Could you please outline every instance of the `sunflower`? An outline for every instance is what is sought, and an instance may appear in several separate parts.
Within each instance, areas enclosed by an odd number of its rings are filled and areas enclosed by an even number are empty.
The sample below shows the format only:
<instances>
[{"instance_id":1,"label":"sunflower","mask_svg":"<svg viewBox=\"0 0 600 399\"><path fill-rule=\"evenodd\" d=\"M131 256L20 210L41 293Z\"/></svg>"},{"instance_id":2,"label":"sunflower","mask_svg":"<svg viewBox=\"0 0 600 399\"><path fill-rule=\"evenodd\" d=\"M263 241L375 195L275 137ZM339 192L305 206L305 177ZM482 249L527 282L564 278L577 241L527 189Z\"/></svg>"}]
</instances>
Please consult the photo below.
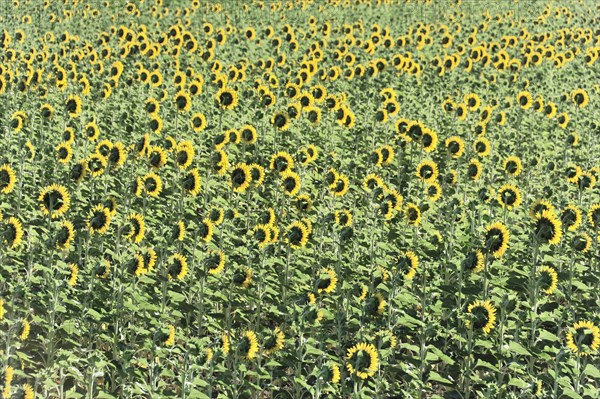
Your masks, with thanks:
<instances>
[{"instance_id":1,"label":"sunflower","mask_svg":"<svg viewBox=\"0 0 600 399\"><path fill-rule=\"evenodd\" d=\"M431 160L424 160L417 165L416 170L416 176L420 179L426 183L430 183L434 182L437 178L439 173L437 164Z\"/></svg>"},{"instance_id":2,"label":"sunflower","mask_svg":"<svg viewBox=\"0 0 600 399\"><path fill-rule=\"evenodd\" d=\"M275 327L273 331L269 331L264 341L263 347L264 353L268 355L282 350L284 345L285 335L283 331L279 327Z\"/></svg>"},{"instance_id":3,"label":"sunflower","mask_svg":"<svg viewBox=\"0 0 600 399\"><path fill-rule=\"evenodd\" d=\"M70 198L69 194L64 186L55 184L48 186L43 189L38 197L38 201L42 212L45 215L49 215L53 218L56 218L65 214L70 206Z\"/></svg>"},{"instance_id":4,"label":"sunflower","mask_svg":"<svg viewBox=\"0 0 600 399\"><path fill-rule=\"evenodd\" d=\"M460 137L456 136L450 136L445 142L446 148L449 154L453 158L459 158L463 154L464 150L464 141Z\"/></svg>"},{"instance_id":5,"label":"sunflower","mask_svg":"<svg viewBox=\"0 0 600 399\"><path fill-rule=\"evenodd\" d=\"M163 334L167 336L164 338L163 345L167 347L174 346L175 342L175 328L172 324L168 324L167 327L168 332L169 333Z\"/></svg>"},{"instance_id":6,"label":"sunflower","mask_svg":"<svg viewBox=\"0 0 600 399\"><path fill-rule=\"evenodd\" d=\"M375 375L379 367L379 355L375 346L369 343L362 342L348 349L346 357L346 368L351 375L355 375L362 379L366 379Z\"/></svg>"},{"instance_id":7,"label":"sunflower","mask_svg":"<svg viewBox=\"0 0 600 399\"><path fill-rule=\"evenodd\" d=\"M188 270L188 262L186 257L179 253L177 253L170 256L167 271L168 278L171 279L175 278L181 281L185 278Z\"/></svg>"},{"instance_id":8,"label":"sunflower","mask_svg":"<svg viewBox=\"0 0 600 399\"><path fill-rule=\"evenodd\" d=\"M253 331L247 330L243 335L237 345L236 352L242 356L245 360L251 360L255 358L258 352L259 348L258 340L256 335Z\"/></svg>"},{"instance_id":9,"label":"sunflower","mask_svg":"<svg viewBox=\"0 0 600 399\"><path fill-rule=\"evenodd\" d=\"M420 139L421 144L425 152L429 153L435 150L438 144L438 137L437 133L432 130L428 128L424 128L422 132Z\"/></svg>"},{"instance_id":10,"label":"sunflower","mask_svg":"<svg viewBox=\"0 0 600 399\"><path fill-rule=\"evenodd\" d=\"M487 138L483 137L479 137L473 144L473 148L477 155L481 157L485 157L489 155L491 151L491 146L490 142Z\"/></svg>"},{"instance_id":11,"label":"sunflower","mask_svg":"<svg viewBox=\"0 0 600 399\"><path fill-rule=\"evenodd\" d=\"M16 175L12 167L8 164L3 164L0 168L0 192L5 194L9 194L14 189L16 182Z\"/></svg>"},{"instance_id":12,"label":"sunflower","mask_svg":"<svg viewBox=\"0 0 600 399\"><path fill-rule=\"evenodd\" d=\"M571 246L577 251L581 253L588 253L592 245L592 240L590 236L586 233L584 232L574 236L571 242Z\"/></svg>"},{"instance_id":13,"label":"sunflower","mask_svg":"<svg viewBox=\"0 0 600 399\"><path fill-rule=\"evenodd\" d=\"M478 249L473 251L470 251L462 262L462 267L466 270L476 273L483 271L485 264L484 265L485 260L483 252Z\"/></svg>"},{"instance_id":14,"label":"sunflower","mask_svg":"<svg viewBox=\"0 0 600 399\"><path fill-rule=\"evenodd\" d=\"M99 264L95 267L94 272L95 270L95 276L100 279L107 279L110 275L111 270L111 266L110 261L106 259L102 259Z\"/></svg>"},{"instance_id":15,"label":"sunflower","mask_svg":"<svg viewBox=\"0 0 600 399\"><path fill-rule=\"evenodd\" d=\"M203 241L207 242L211 241L213 235L214 229L214 225L210 219L209 218L205 218L199 223L197 231L199 236Z\"/></svg>"},{"instance_id":16,"label":"sunflower","mask_svg":"<svg viewBox=\"0 0 600 399\"><path fill-rule=\"evenodd\" d=\"M79 162L72 166L69 172L69 179L78 184L84 179L87 174L88 169L87 168L87 164L86 160L80 160Z\"/></svg>"},{"instance_id":17,"label":"sunflower","mask_svg":"<svg viewBox=\"0 0 600 399\"><path fill-rule=\"evenodd\" d=\"M508 230L504 224L500 222L496 222L491 224L487 227L483 237L483 251L489 253L496 258L501 258L508 248L508 245L510 234Z\"/></svg>"},{"instance_id":18,"label":"sunflower","mask_svg":"<svg viewBox=\"0 0 600 399\"><path fill-rule=\"evenodd\" d=\"M229 186L237 193L245 193L249 186L252 181L252 177L250 169L247 164L243 163L238 163L231 169L229 181Z\"/></svg>"},{"instance_id":19,"label":"sunflower","mask_svg":"<svg viewBox=\"0 0 600 399\"><path fill-rule=\"evenodd\" d=\"M559 243L562 236L562 223L556 216L554 213L544 209L541 213L537 213L534 218L534 232L536 239L543 243L546 243L551 245L555 245Z\"/></svg>"},{"instance_id":20,"label":"sunflower","mask_svg":"<svg viewBox=\"0 0 600 399\"><path fill-rule=\"evenodd\" d=\"M353 220L352 213L348 210L343 209L345 210L338 210L334 212L334 219L336 224L340 227L344 227L349 226L351 225Z\"/></svg>"},{"instance_id":21,"label":"sunflower","mask_svg":"<svg viewBox=\"0 0 600 399\"><path fill-rule=\"evenodd\" d=\"M286 229L286 242L289 243L290 247L294 249L299 249L303 247L307 244L309 236L309 229L304 222L296 221L289 224Z\"/></svg>"},{"instance_id":22,"label":"sunflower","mask_svg":"<svg viewBox=\"0 0 600 399\"><path fill-rule=\"evenodd\" d=\"M416 274L419 263L418 255L412 251L406 251L398 254L395 259L395 270L403 274L405 280L412 280Z\"/></svg>"},{"instance_id":23,"label":"sunflower","mask_svg":"<svg viewBox=\"0 0 600 399\"><path fill-rule=\"evenodd\" d=\"M185 174L181 180L182 187L188 195L192 196L196 196L200 192L201 184L201 180L199 172L197 168L195 168L190 170Z\"/></svg>"},{"instance_id":24,"label":"sunflower","mask_svg":"<svg viewBox=\"0 0 600 399\"><path fill-rule=\"evenodd\" d=\"M293 197L299 192L301 185L300 177L297 173L287 170L280 175L282 180L281 184L285 194L289 196Z\"/></svg>"},{"instance_id":25,"label":"sunflower","mask_svg":"<svg viewBox=\"0 0 600 399\"><path fill-rule=\"evenodd\" d=\"M535 218L535 215L545 210L554 213L555 209L553 205L548 201L544 199L540 199L536 201L530 206L529 213L529 215L532 219Z\"/></svg>"},{"instance_id":26,"label":"sunflower","mask_svg":"<svg viewBox=\"0 0 600 399\"><path fill-rule=\"evenodd\" d=\"M502 185L498 191L497 197L499 202L503 208L505 207L510 210L515 208L519 206L521 202L521 194L519 189L514 185L510 184Z\"/></svg>"},{"instance_id":27,"label":"sunflower","mask_svg":"<svg viewBox=\"0 0 600 399\"><path fill-rule=\"evenodd\" d=\"M207 124L206 117L201 113L195 113L190 119L190 121L192 129L197 133L201 132L206 128Z\"/></svg>"},{"instance_id":28,"label":"sunflower","mask_svg":"<svg viewBox=\"0 0 600 399\"><path fill-rule=\"evenodd\" d=\"M61 222L59 229L56 234L54 239L56 243L56 249L61 250L68 251L71 245L71 244L75 237L74 228L73 224L69 221Z\"/></svg>"},{"instance_id":29,"label":"sunflower","mask_svg":"<svg viewBox=\"0 0 600 399\"><path fill-rule=\"evenodd\" d=\"M421 220L421 211L419 207L415 204L410 203L406 205L404 212L405 217L408 224L416 226L420 224Z\"/></svg>"},{"instance_id":30,"label":"sunflower","mask_svg":"<svg viewBox=\"0 0 600 399\"><path fill-rule=\"evenodd\" d=\"M326 294L332 293L336 289L338 281L336 272L330 268L322 268L319 273L320 274L315 284L317 288L317 293L328 293Z\"/></svg>"},{"instance_id":31,"label":"sunflower","mask_svg":"<svg viewBox=\"0 0 600 399\"><path fill-rule=\"evenodd\" d=\"M576 206L571 204L566 207L563 210L560 217L563 227L570 231L575 231L581 226L582 222L582 211Z\"/></svg>"},{"instance_id":32,"label":"sunflower","mask_svg":"<svg viewBox=\"0 0 600 399\"><path fill-rule=\"evenodd\" d=\"M215 227L219 225L223 222L225 213L223 209L224 208L213 207L209 212L208 218L214 223Z\"/></svg>"},{"instance_id":33,"label":"sunflower","mask_svg":"<svg viewBox=\"0 0 600 399\"><path fill-rule=\"evenodd\" d=\"M548 266L543 266L538 269L538 276L540 287L545 294L550 295L556 290L558 281L558 275L556 271L552 267Z\"/></svg>"},{"instance_id":34,"label":"sunflower","mask_svg":"<svg viewBox=\"0 0 600 399\"><path fill-rule=\"evenodd\" d=\"M596 203L591 206L588 212L588 220L589 224L593 227L593 229L597 231L600 230L600 203Z\"/></svg>"},{"instance_id":35,"label":"sunflower","mask_svg":"<svg viewBox=\"0 0 600 399\"><path fill-rule=\"evenodd\" d=\"M589 96L585 90L583 89L577 89L573 91L571 96L573 101L579 108L583 108L587 106L589 103Z\"/></svg>"},{"instance_id":36,"label":"sunflower","mask_svg":"<svg viewBox=\"0 0 600 399\"><path fill-rule=\"evenodd\" d=\"M278 129L282 131L286 131L289 127L290 123L290 119L288 113L282 111L278 111L273 114L271 118L271 123Z\"/></svg>"},{"instance_id":37,"label":"sunflower","mask_svg":"<svg viewBox=\"0 0 600 399\"><path fill-rule=\"evenodd\" d=\"M271 243L271 230L269 224L261 224L254 227L252 231L252 235L255 240L257 240L259 249L262 249Z\"/></svg>"},{"instance_id":38,"label":"sunflower","mask_svg":"<svg viewBox=\"0 0 600 399\"><path fill-rule=\"evenodd\" d=\"M217 275L223 272L225 268L226 262L226 256L224 252L220 250L217 251L209 250L209 254L205 261L208 271L209 275Z\"/></svg>"},{"instance_id":39,"label":"sunflower","mask_svg":"<svg viewBox=\"0 0 600 399\"><path fill-rule=\"evenodd\" d=\"M79 116L81 114L82 110L82 102L79 96L75 95L69 95L65 103L65 110L67 111L71 118L75 118Z\"/></svg>"},{"instance_id":40,"label":"sunflower","mask_svg":"<svg viewBox=\"0 0 600 399\"><path fill-rule=\"evenodd\" d=\"M557 123L562 129L566 129L570 121L570 118L566 112L562 112L564 113L559 114L557 118Z\"/></svg>"},{"instance_id":41,"label":"sunflower","mask_svg":"<svg viewBox=\"0 0 600 399\"><path fill-rule=\"evenodd\" d=\"M142 180L142 186L148 196L153 197L158 197L162 191L163 185L160 176L153 172L151 172L143 176Z\"/></svg>"},{"instance_id":42,"label":"sunflower","mask_svg":"<svg viewBox=\"0 0 600 399\"><path fill-rule=\"evenodd\" d=\"M86 124L84 128L85 133L88 140L92 142L97 140L100 134L100 131L98 126L95 121L91 121Z\"/></svg>"},{"instance_id":43,"label":"sunflower","mask_svg":"<svg viewBox=\"0 0 600 399\"><path fill-rule=\"evenodd\" d=\"M69 278L67 282L70 287L74 287L76 284L79 271L79 267L75 264L73 263L69 263Z\"/></svg>"},{"instance_id":44,"label":"sunflower","mask_svg":"<svg viewBox=\"0 0 600 399\"><path fill-rule=\"evenodd\" d=\"M98 203L91 211L89 216L87 220L87 227L91 234L103 234L107 232L111 221L112 217L110 210L103 205Z\"/></svg>"},{"instance_id":45,"label":"sunflower","mask_svg":"<svg viewBox=\"0 0 600 399\"><path fill-rule=\"evenodd\" d=\"M519 105L523 110L527 110L528 109L532 106L533 102L533 101L532 97L530 93L526 91L522 91L517 94L517 101Z\"/></svg>"},{"instance_id":46,"label":"sunflower","mask_svg":"<svg viewBox=\"0 0 600 399\"><path fill-rule=\"evenodd\" d=\"M249 287L252 281L253 274L253 270L248 267L236 270L233 276L233 283L237 286L245 289Z\"/></svg>"},{"instance_id":47,"label":"sunflower","mask_svg":"<svg viewBox=\"0 0 600 399\"><path fill-rule=\"evenodd\" d=\"M572 350L576 354L586 356L591 355L600 348L600 329L590 321L577 321L568 332L566 337L567 343L567 347Z\"/></svg>"},{"instance_id":48,"label":"sunflower","mask_svg":"<svg viewBox=\"0 0 600 399\"><path fill-rule=\"evenodd\" d=\"M124 234L125 238L132 242L137 243L141 242L145 235L145 223L143 215L134 212L128 216L126 221L127 223L124 230Z\"/></svg>"},{"instance_id":49,"label":"sunflower","mask_svg":"<svg viewBox=\"0 0 600 399\"><path fill-rule=\"evenodd\" d=\"M177 146L175 152L175 159L176 163L181 170L185 170L192 164L195 152L193 145L190 141L181 141Z\"/></svg>"},{"instance_id":50,"label":"sunflower","mask_svg":"<svg viewBox=\"0 0 600 399\"><path fill-rule=\"evenodd\" d=\"M149 164L156 170L160 169L162 167L166 164L167 160L167 153L162 147L156 146L150 146L147 151L147 156Z\"/></svg>"},{"instance_id":51,"label":"sunflower","mask_svg":"<svg viewBox=\"0 0 600 399\"><path fill-rule=\"evenodd\" d=\"M514 156L509 156L504 160L503 167L505 172L509 175L515 177L519 175L522 171L522 163L520 159L518 157Z\"/></svg>"},{"instance_id":52,"label":"sunflower","mask_svg":"<svg viewBox=\"0 0 600 399\"><path fill-rule=\"evenodd\" d=\"M377 175L373 173L368 174L363 180L363 185L362 185L365 191L370 192L373 190L378 187L381 188L385 185L382 179Z\"/></svg>"},{"instance_id":53,"label":"sunflower","mask_svg":"<svg viewBox=\"0 0 600 399\"><path fill-rule=\"evenodd\" d=\"M425 188L425 193L429 200L433 202L437 202L441 196L442 194L442 189L440 185L437 181L435 181L426 187Z\"/></svg>"},{"instance_id":54,"label":"sunflower","mask_svg":"<svg viewBox=\"0 0 600 399\"><path fill-rule=\"evenodd\" d=\"M349 188L349 181L348 177L344 174L339 173L336 180L330 187L330 189L332 193L335 197L343 197L347 192Z\"/></svg>"},{"instance_id":55,"label":"sunflower","mask_svg":"<svg viewBox=\"0 0 600 399\"><path fill-rule=\"evenodd\" d=\"M464 96L464 102L466 105L469 111L475 111L479 108L481 104L481 100L479 96L477 94L473 93L469 93Z\"/></svg>"},{"instance_id":56,"label":"sunflower","mask_svg":"<svg viewBox=\"0 0 600 399\"><path fill-rule=\"evenodd\" d=\"M1 236L3 239L3 243L12 249L14 249L18 247L22 241L23 236L24 232L21 222L15 217L10 217L4 224L3 228L3 232Z\"/></svg>"},{"instance_id":57,"label":"sunflower","mask_svg":"<svg viewBox=\"0 0 600 399\"><path fill-rule=\"evenodd\" d=\"M189 111L191 107L192 103L192 101L190 95L185 91L179 91L174 95L173 100L174 103L177 111L181 113Z\"/></svg>"},{"instance_id":58,"label":"sunflower","mask_svg":"<svg viewBox=\"0 0 600 399\"><path fill-rule=\"evenodd\" d=\"M86 165L85 166L86 172L89 171L91 177L97 177L101 176L104 172L107 165L107 161L105 157L104 157L99 154L94 154L85 160Z\"/></svg>"},{"instance_id":59,"label":"sunflower","mask_svg":"<svg viewBox=\"0 0 600 399\"><path fill-rule=\"evenodd\" d=\"M25 319L22 319L20 323L19 335L18 336L19 340L24 341L29 337L31 327L29 322Z\"/></svg>"},{"instance_id":60,"label":"sunflower","mask_svg":"<svg viewBox=\"0 0 600 399\"><path fill-rule=\"evenodd\" d=\"M216 93L215 98L217 107L227 110L233 109L237 106L238 102L238 97L237 93L233 90L227 87L223 87Z\"/></svg>"},{"instance_id":61,"label":"sunflower","mask_svg":"<svg viewBox=\"0 0 600 399\"><path fill-rule=\"evenodd\" d=\"M466 321L466 326L470 329L472 321L472 326L474 330L482 330L485 334L489 334L495 327L496 315L496 309L490 300L482 301L478 300L469 305L467 311L470 316Z\"/></svg>"}]
</instances>

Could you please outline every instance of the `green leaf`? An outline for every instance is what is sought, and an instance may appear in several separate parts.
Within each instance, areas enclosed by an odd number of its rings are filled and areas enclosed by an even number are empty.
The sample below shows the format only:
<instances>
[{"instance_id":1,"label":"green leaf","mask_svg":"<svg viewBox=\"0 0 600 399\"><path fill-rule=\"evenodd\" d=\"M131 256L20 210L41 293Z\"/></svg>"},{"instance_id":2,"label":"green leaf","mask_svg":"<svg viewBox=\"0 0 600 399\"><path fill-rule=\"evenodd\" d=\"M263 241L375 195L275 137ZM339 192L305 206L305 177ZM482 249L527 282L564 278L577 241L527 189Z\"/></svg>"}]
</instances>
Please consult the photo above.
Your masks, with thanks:
<instances>
[{"instance_id":1,"label":"green leaf","mask_svg":"<svg viewBox=\"0 0 600 399\"><path fill-rule=\"evenodd\" d=\"M554 342L559 340L559 338L555 335L545 330L540 330L538 339L539 338L541 340L548 340Z\"/></svg>"},{"instance_id":2,"label":"green leaf","mask_svg":"<svg viewBox=\"0 0 600 399\"><path fill-rule=\"evenodd\" d=\"M495 366L488 362L478 359L476 364L475 364L474 368L480 367L484 367L494 371L499 372L499 369Z\"/></svg>"},{"instance_id":3,"label":"green leaf","mask_svg":"<svg viewBox=\"0 0 600 399\"><path fill-rule=\"evenodd\" d=\"M600 379L600 371L594 365L590 364L588 364L584 370L583 373L595 379Z\"/></svg>"},{"instance_id":4,"label":"green leaf","mask_svg":"<svg viewBox=\"0 0 600 399\"><path fill-rule=\"evenodd\" d=\"M519 343L512 341L514 342L510 342L509 347L510 351L519 355L531 355L531 353Z\"/></svg>"},{"instance_id":5,"label":"green leaf","mask_svg":"<svg viewBox=\"0 0 600 399\"><path fill-rule=\"evenodd\" d=\"M511 378L508 383L508 385L514 386L522 389L528 387L529 385L528 383L519 378Z\"/></svg>"},{"instance_id":6,"label":"green leaf","mask_svg":"<svg viewBox=\"0 0 600 399\"><path fill-rule=\"evenodd\" d=\"M582 397L577 393L571 389L569 388L564 388L562 392L562 395L570 398L577 399L582 399Z\"/></svg>"},{"instance_id":7,"label":"green leaf","mask_svg":"<svg viewBox=\"0 0 600 399\"><path fill-rule=\"evenodd\" d=\"M453 385L453 382L448 379L443 377L438 373L434 371L431 371L429 376L428 381L433 381L445 384L452 385Z\"/></svg>"}]
</instances>

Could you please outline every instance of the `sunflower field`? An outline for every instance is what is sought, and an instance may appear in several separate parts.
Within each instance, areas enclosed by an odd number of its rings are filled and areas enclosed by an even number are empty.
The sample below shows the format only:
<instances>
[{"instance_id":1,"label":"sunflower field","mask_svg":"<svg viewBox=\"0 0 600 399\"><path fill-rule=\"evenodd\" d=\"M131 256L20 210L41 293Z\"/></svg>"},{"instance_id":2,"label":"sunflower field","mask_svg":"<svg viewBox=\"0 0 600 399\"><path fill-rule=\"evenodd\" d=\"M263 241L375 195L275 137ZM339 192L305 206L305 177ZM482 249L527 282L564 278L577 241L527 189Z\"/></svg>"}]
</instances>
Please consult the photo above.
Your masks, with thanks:
<instances>
[{"instance_id":1,"label":"sunflower field","mask_svg":"<svg viewBox=\"0 0 600 399\"><path fill-rule=\"evenodd\" d=\"M0 399L65 398L319 398L493 398L600 398L600 6L593 0L284 0L278 1L206 0L6 0L0 5Z\"/></svg>"}]
</instances>

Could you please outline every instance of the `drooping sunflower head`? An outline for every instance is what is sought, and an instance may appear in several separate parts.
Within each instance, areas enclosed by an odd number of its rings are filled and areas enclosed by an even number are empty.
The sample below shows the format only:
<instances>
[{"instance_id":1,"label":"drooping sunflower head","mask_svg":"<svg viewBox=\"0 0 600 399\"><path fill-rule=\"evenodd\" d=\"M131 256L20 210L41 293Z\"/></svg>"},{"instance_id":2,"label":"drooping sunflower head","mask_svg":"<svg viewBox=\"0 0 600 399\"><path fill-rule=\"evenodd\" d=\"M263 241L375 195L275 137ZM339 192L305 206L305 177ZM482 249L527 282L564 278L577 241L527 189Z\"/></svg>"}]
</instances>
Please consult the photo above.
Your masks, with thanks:
<instances>
[{"instance_id":1,"label":"drooping sunflower head","mask_svg":"<svg viewBox=\"0 0 600 399\"><path fill-rule=\"evenodd\" d=\"M579 252L584 253L588 253L592 245L592 240L588 233L583 232L576 235L572 238L571 243L572 248Z\"/></svg>"},{"instance_id":2,"label":"drooping sunflower head","mask_svg":"<svg viewBox=\"0 0 600 399\"><path fill-rule=\"evenodd\" d=\"M535 218L535 215L544 211L548 211L554 214L555 210L555 209L551 202L547 200L543 199L540 199L536 201L530 206L529 213L530 218Z\"/></svg>"},{"instance_id":3,"label":"drooping sunflower head","mask_svg":"<svg viewBox=\"0 0 600 399\"><path fill-rule=\"evenodd\" d=\"M210 249L208 256L205 260L206 269L209 275L217 275L222 273L225 268L226 262L226 256L224 252L220 250L216 251Z\"/></svg>"},{"instance_id":4,"label":"drooping sunflower head","mask_svg":"<svg viewBox=\"0 0 600 399\"><path fill-rule=\"evenodd\" d=\"M431 160L425 160L417 165L416 172L417 177L427 183L433 182L437 178L439 173L437 164Z\"/></svg>"},{"instance_id":5,"label":"drooping sunflower head","mask_svg":"<svg viewBox=\"0 0 600 399\"><path fill-rule=\"evenodd\" d=\"M554 268L550 266L541 266L538 270L538 274L539 286L542 291L548 295L550 295L556 290L558 281L558 275Z\"/></svg>"},{"instance_id":6,"label":"drooping sunflower head","mask_svg":"<svg viewBox=\"0 0 600 399\"><path fill-rule=\"evenodd\" d=\"M309 236L309 229L304 223L299 221L296 221L287 226L286 236L286 240L290 247L294 249L298 249L303 247L307 244Z\"/></svg>"},{"instance_id":7,"label":"drooping sunflower head","mask_svg":"<svg viewBox=\"0 0 600 399\"><path fill-rule=\"evenodd\" d=\"M393 349L397 346L398 340L394 333L389 329L383 329L385 330L380 330L375 333L373 337L373 341L374 345L379 350Z\"/></svg>"},{"instance_id":8,"label":"drooping sunflower head","mask_svg":"<svg viewBox=\"0 0 600 399\"><path fill-rule=\"evenodd\" d=\"M201 184L201 180L199 172L197 168L195 168L188 171L183 177L181 181L182 186L186 193L191 196L196 196L200 192Z\"/></svg>"},{"instance_id":9,"label":"drooping sunflower head","mask_svg":"<svg viewBox=\"0 0 600 399\"><path fill-rule=\"evenodd\" d=\"M0 193L8 194L13 191L16 183L16 175L12 167L8 164L3 164L0 168Z\"/></svg>"},{"instance_id":10,"label":"drooping sunflower head","mask_svg":"<svg viewBox=\"0 0 600 399\"><path fill-rule=\"evenodd\" d=\"M279 351L283 349L285 337L284 332L278 327L273 328L275 329L269 331L266 335L264 340L263 347L264 353L268 355Z\"/></svg>"},{"instance_id":11,"label":"drooping sunflower head","mask_svg":"<svg viewBox=\"0 0 600 399\"><path fill-rule=\"evenodd\" d=\"M43 189L38 197L38 201L42 212L45 215L49 215L53 218L56 218L65 214L70 206L70 198L69 194L64 186L55 184L48 186Z\"/></svg>"},{"instance_id":12,"label":"drooping sunflower head","mask_svg":"<svg viewBox=\"0 0 600 399\"><path fill-rule=\"evenodd\" d=\"M485 263L485 258L483 253L480 249L476 249L469 252L466 256L461 265L466 270L476 273L483 271L485 266L484 261Z\"/></svg>"},{"instance_id":13,"label":"drooping sunflower head","mask_svg":"<svg viewBox=\"0 0 600 399\"><path fill-rule=\"evenodd\" d=\"M107 232L112 218L112 215L109 209L102 204L99 204L93 207L87 220L87 227L91 234L103 234Z\"/></svg>"},{"instance_id":14,"label":"drooping sunflower head","mask_svg":"<svg viewBox=\"0 0 600 399\"><path fill-rule=\"evenodd\" d=\"M250 169L247 164L243 163L238 163L231 169L229 183L234 192L239 193L243 193L247 190L250 185L252 181L252 175Z\"/></svg>"},{"instance_id":15,"label":"drooping sunflower head","mask_svg":"<svg viewBox=\"0 0 600 399\"><path fill-rule=\"evenodd\" d=\"M600 230L600 203L596 203L591 206L588 212L588 221L592 228L596 230Z\"/></svg>"},{"instance_id":16,"label":"drooping sunflower head","mask_svg":"<svg viewBox=\"0 0 600 399\"><path fill-rule=\"evenodd\" d=\"M65 221L60 224L59 230L55 234L54 239L57 249L61 250L68 251L71 245L71 244L75 237L74 227L72 223L68 221Z\"/></svg>"},{"instance_id":17,"label":"drooping sunflower head","mask_svg":"<svg viewBox=\"0 0 600 399\"><path fill-rule=\"evenodd\" d=\"M496 315L496 308L489 300L483 301L477 300L468 306L467 312L469 313L469 317L466 321L467 328L471 328L471 324L474 331L482 330L485 334L489 334L495 327Z\"/></svg>"},{"instance_id":18,"label":"drooping sunflower head","mask_svg":"<svg viewBox=\"0 0 600 399\"><path fill-rule=\"evenodd\" d=\"M405 208L404 213L406 220L409 225L418 225L421 221L421 212L420 208L416 204L410 203L408 204L407 204Z\"/></svg>"},{"instance_id":19,"label":"drooping sunflower head","mask_svg":"<svg viewBox=\"0 0 600 399\"><path fill-rule=\"evenodd\" d=\"M567 334L567 347L577 354L584 356L593 355L600 347L600 328L590 321L583 320L575 323L574 324Z\"/></svg>"},{"instance_id":20,"label":"drooping sunflower head","mask_svg":"<svg viewBox=\"0 0 600 399\"><path fill-rule=\"evenodd\" d=\"M296 173L287 169L285 172L281 173L280 178L281 176L281 183L284 193L289 196L293 197L299 192L301 185L300 176Z\"/></svg>"},{"instance_id":21,"label":"drooping sunflower head","mask_svg":"<svg viewBox=\"0 0 600 399\"><path fill-rule=\"evenodd\" d=\"M580 209L576 205L570 204L564 208L562 212L560 217L563 227L570 231L575 231L581 226L583 218L582 217L582 213Z\"/></svg>"},{"instance_id":22,"label":"drooping sunflower head","mask_svg":"<svg viewBox=\"0 0 600 399\"><path fill-rule=\"evenodd\" d=\"M508 230L502 222L495 222L487 227L483 237L483 251L492 255L496 258L502 257L508 248L508 244L510 235Z\"/></svg>"},{"instance_id":23,"label":"drooping sunflower head","mask_svg":"<svg viewBox=\"0 0 600 399\"><path fill-rule=\"evenodd\" d=\"M346 357L346 368L351 375L355 375L362 379L366 379L375 375L379 367L379 353L373 344L362 342L348 349Z\"/></svg>"},{"instance_id":24,"label":"drooping sunflower head","mask_svg":"<svg viewBox=\"0 0 600 399\"><path fill-rule=\"evenodd\" d=\"M518 207L521 202L521 194L519 189L514 185L510 184L506 184L499 188L497 197L498 201L504 209L505 206L508 210Z\"/></svg>"},{"instance_id":25,"label":"drooping sunflower head","mask_svg":"<svg viewBox=\"0 0 600 399\"><path fill-rule=\"evenodd\" d=\"M553 245L555 245L559 243L562 236L562 224L559 218L552 212L545 210L540 213L536 214L534 218L534 232L536 240L542 243Z\"/></svg>"},{"instance_id":26,"label":"drooping sunflower head","mask_svg":"<svg viewBox=\"0 0 600 399\"><path fill-rule=\"evenodd\" d=\"M188 262L186 257L183 254L177 253L170 256L167 269L167 275L169 279L174 279L183 280L187 274L188 268Z\"/></svg>"},{"instance_id":27,"label":"drooping sunflower head","mask_svg":"<svg viewBox=\"0 0 600 399\"><path fill-rule=\"evenodd\" d=\"M276 171L280 173L293 169L294 165L294 161L292 157L289 153L285 152L278 152L272 156L270 161L269 168Z\"/></svg>"},{"instance_id":28,"label":"drooping sunflower head","mask_svg":"<svg viewBox=\"0 0 600 399\"><path fill-rule=\"evenodd\" d=\"M331 293L336 289L338 280L336 272L330 268L324 268L320 270L319 275L315 283L316 288L318 293L327 293L327 294Z\"/></svg>"},{"instance_id":29,"label":"drooping sunflower head","mask_svg":"<svg viewBox=\"0 0 600 399\"><path fill-rule=\"evenodd\" d=\"M0 227L2 230L2 234L0 237L2 240L3 244L12 249L16 248L21 244L24 232L21 222L15 217L10 217L7 221L2 223Z\"/></svg>"},{"instance_id":30,"label":"drooping sunflower head","mask_svg":"<svg viewBox=\"0 0 600 399\"><path fill-rule=\"evenodd\" d=\"M478 180L481 176L483 168L482 164L476 159L471 159L468 165L467 170L467 174L470 179L474 181Z\"/></svg>"},{"instance_id":31,"label":"drooping sunflower head","mask_svg":"<svg viewBox=\"0 0 600 399\"><path fill-rule=\"evenodd\" d=\"M515 156L509 156L504 160L504 164L503 167L505 172L509 175L515 177L519 175L522 171L522 164L521 159Z\"/></svg>"},{"instance_id":32,"label":"drooping sunflower head","mask_svg":"<svg viewBox=\"0 0 600 399\"><path fill-rule=\"evenodd\" d=\"M394 270L404 276L404 280L412 280L416 274L419 262L418 256L412 251L406 251L398 254L395 259L394 266Z\"/></svg>"},{"instance_id":33,"label":"drooping sunflower head","mask_svg":"<svg viewBox=\"0 0 600 399\"><path fill-rule=\"evenodd\" d=\"M252 331L249 330L244 333L240 339L237 344L236 351L240 356L246 360L251 360L255 358L258 352L259 348L258 340L256 334Z\"/></svg>"}]
</instances>

